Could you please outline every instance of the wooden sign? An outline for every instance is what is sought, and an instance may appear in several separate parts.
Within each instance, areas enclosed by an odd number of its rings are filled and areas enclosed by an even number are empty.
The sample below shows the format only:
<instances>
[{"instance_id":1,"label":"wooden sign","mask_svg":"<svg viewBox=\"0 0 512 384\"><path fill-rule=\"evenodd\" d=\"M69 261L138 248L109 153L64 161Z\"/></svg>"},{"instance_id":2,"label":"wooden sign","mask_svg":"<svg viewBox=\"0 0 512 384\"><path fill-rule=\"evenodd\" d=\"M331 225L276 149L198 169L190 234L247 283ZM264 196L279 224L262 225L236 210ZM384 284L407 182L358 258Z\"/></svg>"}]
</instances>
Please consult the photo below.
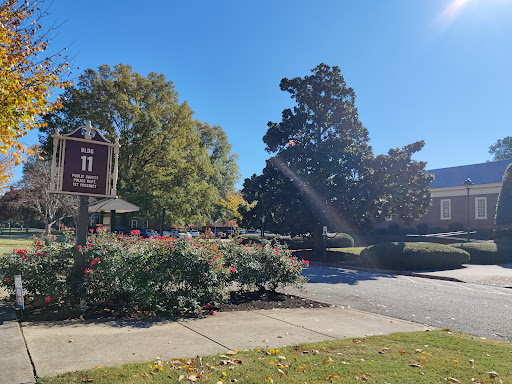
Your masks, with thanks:
<instances>
[{"instance_id":1,"label":"wooden sign","mask_svg":"<svg viewBox=\"0 0 512 384\"><path fill-rule=\"evenodd\" d=\"M89 120L86 126L80 127L68 135L60 135L58 131L53 135L54 141L54 151L52 164L50 192L103 197L117 197L117 189L119 144L118 140L113 144L103 137L99 130L92 127Z\"/></svg>"}]
</instances>

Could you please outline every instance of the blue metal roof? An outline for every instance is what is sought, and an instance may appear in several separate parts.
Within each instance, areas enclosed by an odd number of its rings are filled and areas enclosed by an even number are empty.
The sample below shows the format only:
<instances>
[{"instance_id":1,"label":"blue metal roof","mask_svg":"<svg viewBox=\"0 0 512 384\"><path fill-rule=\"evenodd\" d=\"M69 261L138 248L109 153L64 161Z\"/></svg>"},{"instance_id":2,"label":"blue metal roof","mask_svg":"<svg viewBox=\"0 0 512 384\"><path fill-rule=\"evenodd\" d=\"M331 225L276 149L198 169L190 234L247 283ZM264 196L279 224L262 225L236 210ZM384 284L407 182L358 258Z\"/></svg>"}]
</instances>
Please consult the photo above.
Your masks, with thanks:
<instances>
[{"instance_id":1,"label":"blue metal roof","mask_svg":"<svg viewBox=\"0 0 512 384\"><path fill-rule=\"evenodd\" d=\"M427 172L434 174L435 178L430 185L431 188L440 188L460 186L464 186L464 182L467 178L471 179L473 184L480 184L501 183L505 171L508 165L512 163L512 160L505 160L503 161L491 162L469 165L445 168L429 170Z\"/></svg>"}]
</instances>

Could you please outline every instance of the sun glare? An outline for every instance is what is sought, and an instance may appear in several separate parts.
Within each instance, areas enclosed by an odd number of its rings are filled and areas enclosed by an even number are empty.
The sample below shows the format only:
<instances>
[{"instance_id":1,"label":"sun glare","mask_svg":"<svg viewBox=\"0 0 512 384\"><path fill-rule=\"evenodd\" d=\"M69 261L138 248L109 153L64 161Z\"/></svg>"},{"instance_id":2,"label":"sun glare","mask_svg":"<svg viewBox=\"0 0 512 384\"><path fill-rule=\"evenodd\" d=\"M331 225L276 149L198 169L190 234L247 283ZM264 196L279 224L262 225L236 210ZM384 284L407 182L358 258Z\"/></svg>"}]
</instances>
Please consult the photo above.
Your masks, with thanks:
<instances>
[{"instance_id":1,"label":"sun glare","mask_svg":"<svg viewBox=\"0 0 512 384\"><path fill-rule=\"evenodd\" d=\"M438 19L439 19L439 21L445 24L450 24L457 16L467 3L468 3L472 0L453 0L440 15Z\"/></svg>"}]
</instances>

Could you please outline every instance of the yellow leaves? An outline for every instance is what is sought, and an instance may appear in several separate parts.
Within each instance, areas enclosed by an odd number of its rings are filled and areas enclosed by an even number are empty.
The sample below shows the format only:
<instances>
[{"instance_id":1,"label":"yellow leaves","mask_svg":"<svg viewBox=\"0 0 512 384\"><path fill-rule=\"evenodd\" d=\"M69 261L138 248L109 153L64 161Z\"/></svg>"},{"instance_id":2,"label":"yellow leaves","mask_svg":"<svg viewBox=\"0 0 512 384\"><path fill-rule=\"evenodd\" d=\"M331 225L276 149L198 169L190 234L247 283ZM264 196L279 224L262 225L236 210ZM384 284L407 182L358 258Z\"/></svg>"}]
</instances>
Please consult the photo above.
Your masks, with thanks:
<instances>
[{"instance_id":1,"label":"yellow leaves","mask_svg":"<svg viewBox=\"0 0 512 384\"><path fill-rule=\"evenodd\" d=\"M46 33L40 31L40 26L29 22L35 10L34 4L12 1L8 1L0 6L2 24L0 31L0 154L7 155L14 160L16 166L26 155L30 155L29 149L18 141L28 132L40 124L37 120L43 115L53 111L61 106L60 101L49 102L48 98L52 88L65 88L72 83L60 79L61 75L67 71L68 64L64 62L58 63L53 62L57 54L50 56L41 61L38 55L47 48L48 42L45 38Z\"/></svg>"}]
</instances>

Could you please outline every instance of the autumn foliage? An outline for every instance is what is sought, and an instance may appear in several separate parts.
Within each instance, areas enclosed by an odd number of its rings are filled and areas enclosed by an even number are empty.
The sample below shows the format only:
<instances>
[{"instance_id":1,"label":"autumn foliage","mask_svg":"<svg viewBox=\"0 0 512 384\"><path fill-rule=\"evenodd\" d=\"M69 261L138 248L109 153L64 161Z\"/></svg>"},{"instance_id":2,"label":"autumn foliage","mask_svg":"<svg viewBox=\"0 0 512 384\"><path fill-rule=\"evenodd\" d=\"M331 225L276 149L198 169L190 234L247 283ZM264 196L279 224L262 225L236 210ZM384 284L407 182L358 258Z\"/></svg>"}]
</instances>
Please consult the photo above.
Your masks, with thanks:
<instances>
[{"instance_id":1,"label":"autumn foliage","mask_svg":"<svg viewBox=\"0 0 512 384\"><path fill-rule=\"evenodd\" d=\"M63 80L70 66L60 52L52 54L44 54L48 47L51 30L44 30L39 22L47 14L34 3L14 0L5 0L0 6L0 148L0 154L7 155L13 159L16 165L23 160L23 155L31 153L31 149L22 144L19 140L30 130L43 124L38 117L61 107L60 100L50 101L53 88L65 88L72 83Z\"/></svg>"}]
</instances>

